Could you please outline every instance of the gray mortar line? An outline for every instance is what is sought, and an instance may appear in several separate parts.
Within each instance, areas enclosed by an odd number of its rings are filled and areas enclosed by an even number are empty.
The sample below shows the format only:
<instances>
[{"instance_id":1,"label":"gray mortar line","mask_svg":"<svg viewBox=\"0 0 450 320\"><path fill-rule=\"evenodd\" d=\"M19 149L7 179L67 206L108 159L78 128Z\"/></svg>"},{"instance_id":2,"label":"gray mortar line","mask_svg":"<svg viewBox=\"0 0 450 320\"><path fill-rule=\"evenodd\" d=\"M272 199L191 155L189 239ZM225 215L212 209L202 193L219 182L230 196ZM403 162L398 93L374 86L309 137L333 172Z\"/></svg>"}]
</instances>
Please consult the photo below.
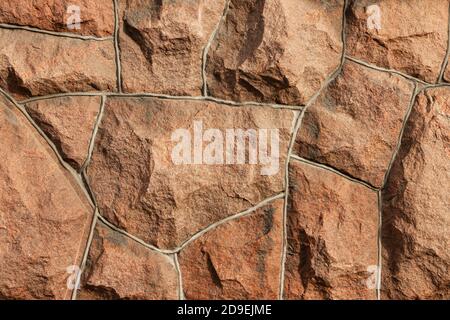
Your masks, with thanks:
<instances>
[{"instance_id":1,"label":"gray mortar line","mask_svg":"<svg viewBox=\"0 0 450 320\"><path fill-rule=\"evenodd\" d=\"M25 26L0 23L0 29L18 30L22 30L41 34L55 36L59 37L76 39L81 40L105 41L106 41L114 39L113 38L112 36L104 37L87 36L75 34L76 33L60 32L52 31L39 29L37 28Z\"/></svg>"},{"instance_id":2,"label":"gray mortar line","mask_svg":"<svg viewBox=\"0 0 450 320\"><path fill-rule=\"evenodd\" d=\"M377 260L378 258L377 264L376 287L376 292L377 300L381 300L381 283L382 261L382 194L381 190L378 190L377 194L378 206L378 223L377 246Z\"/></svg>"},{"instance_id":3,"label":"gray mortar line","mask_svg":"<svg viewBox=\"0 0 450 320\"><path fill-rule=\"evenodd\" d=\"M301 111L304 107L304 105L287 105L268 103L253 102L249 101L245 102L237 102L228 100L224 100L208 96L209 97L199 96L174 96L162 94L144 93L125 93L103 92L78 92L74 93L61 93L35 97L19 101L20 104L24 104L32 102L62 97L85 96L98 96L132 98L156 98L168 100L187 101L193 101L216 102L214 103L237 107L250 106L270 107L276 109L282 109L297 110Z\"/></svg>"},{"instance_id":4,"label":"gray mortar line","mask_svg":"<svg viewBox=\"0 0 450 320\"><path fill-rule=\"evenodd\" d=\"M145 93L123 93L119 94L115 93L105 93L105 95L112 97L124 97L147 98L156 98L168 100L189 101L193 101L214 102L218 104L222 104L236 107L249 106L253 106L270 107L276 109L283 109L302 110L304 106L285 105L269 103L262 103L249 101L245 102L237 102L228 100L224 100L208 96L207 97L201 96L175 96L163 94Z\"/></svg>"},{"instance_id":5,"label":"gray mortar line","mask_svg":"<svg viewBox=\"0 0 450 320\"><path fill-rule=\"evenodd\" d=\"M99 91L97 92L78 92L68 93L70 92L64 93L58 93L41 96L32 97L30 98L18 101L19 104L25 104L37 101L40 101L52 99L66 97L88 96L89 97L106 95L108 93Z\"/></svg>"},{"instance_id":6,"label":"gray mortar line","mask_svg":"<svg viewBox=\"0 0 450 320\"><path fill-rule=\"evenodd\" d=\"M202 87L203 96L208 96L207 87L207 80L206 69L207 55L209 51L211 45L214 40L219 29L224 20L225 20L228 13L231 1L232 0L227 0L221 17L215 28L210 36L208 41L206 45L203 50L202 59L202 79L203 89Z\"/></svg>"},{"instance_id":7,"label":"gray mortar line","mask_svg":"<svg viewBox=\"0 0 450 320\"><path fill-rule=\"evenodd\" d=\"M80 170L80 172L85 172L85 170L89 164L91 159L94 147L95 140L99 126L101 122L104 112L106 98L105 96L101 96L101 101L95 124L93 129L89 143L88 149L87 156Z\"/></svg>"},{"instance_id":8,"label":"gray mortar line","mask_svg":"<svg viewBox=\"0 0 450 320\"><path fill-rule=\"evenodd\" d=\"M103 223L107 225L114 230L130 238L144 246L150 249L165 255L169 255L174 254L179 252L190 243L198 238L202 235L224 223L249 215L253 212L275 200L280 199L284 197L284 193L281 193L274 196L265 199L260 202L254 206L234 215L229 216L212 224L201 230L196 233L187 240L182 243L179 247L172 249L161 249L149 244L124 230L117 227L111 223L99 213L98 217Z\"/></svg>"},{"instance_id":9,"label":"gray mortar line","mask_svg":"<svg viewBox=\"0 0 450 320\"><path fill-rule=\"evenodd\" d=\"M92 132L89 144L88 154L86 160L81 169L80 172L83 182L90 196L92 201L98 209L98 205L96 200L95 195L90 185L88 176L86 171L87 167L90 163L92 156L96 138L99 126L103 117L106 99L106 95L101 97L101 102L95 125Z\"/></svg>"},{"instance_id":10,"label":"gray mortar line","mask_svg":"<svg viewBox=\"0 0 450 320\"><path fill-rule=\"evenodd\" d=\"M418 90L418 88L417 84L415 84L414 89L412 93L407 111L403 119L402 125L398 138L396 146L392 155L387 169L383 180L382 189L384 188L386 184L391 170L394 162L401 147L403 135L414 104L416 98L418 94L421 90Z\"/></svg>"},{"instance_id":11,"label":"gray mortar line","mask_svg":"<svg viewBox=\"0 0 450 320\"><path fill-rule=\"evenodd\" d=\"M346 55L346 59L347 59L353 62L361 65L374 70L395 74L405 78L411 81L419 83L426 85L434 85L432 84L427 82L409 75L393 69L389 69L380 67L355 58L350 56Z\"/></svg>"},{"instance_id":12,"label":"gray mortar line","mask_svg":"<svg viewBox=\"0 0 450 320\"><path fill-rule=\"evenodd\" d=\"M0 92L21 112L38 133L47 143L51 150L53 151L59 162L73 177L82 191L85 195L90 205L94 208L96 206L92 202L88 192L85 188L81 177L62 157L59 153L58 150L54 144L47 136L42 130L35 122L25 109L23 105L18 104L13 97L8 94L2 89L0 87Z\"/></svg>"},{"instance_id":13,"label":"gray mortar line","mask_svg":"<svg viewBox=\"0 0 450 320\"><path fill-rule=\"evenodd\" d=\"M324 164L313 161L300 157L296 155L291 155L291 158L298 161L309 165L318 168L331 172L340 176L354 183L360 184L361 185L373 191L377 192L379 189L364 181L353 177L346 174L332 167L328 166Z\"/></svg>"},{"instance_id":14,"label":"gray mortar line","mask_svg":"<svg viewBox=\"0 0 450 320\"><path fill-rule=\"evenodd\" d=\"M296 118L296 121L294 125L286 159L285 172L285 192L283 208L282 237L283 238L282 245L282 255L280 263L279 296L279 300L283 299L284 288L285 268L285 262L286 258L288 241L287 240L287 211L289 191L289 165L290 159L292 152L293 146L295 143L296 135L302 118L304 113L304 109Z\"/></svg>"},{"instance_id":15,"label":"gray mortar line","mask_svg":"<svg viewBox=\"0 0 450 320\"><path fill-rule=\"evenodd\" d=\"M281 193L274 196L265 199L260 202L256 205L246 210L234 215L229 216L210 225L200 231L196 233L189 239L182 243L180 247L174 250L174 252L178 252L185 248L189 244L204 234L213 229L227 222L229 222L248 215L261 208L278 199L284 198L284 193Z\"/></svg>"},{"instance_id":16,"label":"gray mortar line","mask_svg":"<svg viewBox=\"0 0 450 320\"><path fill-rule=\"evenodd\" d=\"M115 231L131 239L149 249L159 253L161 254L168 255L175 253L176 251L172 250L168 250L160 249L150 244L149 244L142 240L137 237L136 237L129 233L124 230L117 227L111 223L99 213L98 217L101 221L103 223Z\"/></svg>"},{"instance_id":17,"label":"gray mortar line","mask_svg":"<svg viewBox=\"0 0 450 320\"><path fill-rule=\"evenodd\" d=\"M441 66L441 70L439 76L437 80L437 83L441 83L443 80L444 75L446 67L447 67L449 58L450 50L450 4L449 2L448 15L448 21L447 40L447 49L445 57L443 62Z\"/></svg>"},{"instance_id":18,"label":"gray mortar line","mask_svg":"<svg viewBox=\"0 0 450 320\"><path fill-rule=\"evenodd\" d=\"M184 292L183 287L182 275L180 265L178 259L178 253L174 253L173 255L173 259L175 267L178 277L178 299L181 300L185 300Z\"/></svg>"},{"instance_id":19,"label":"gray mortar line","mask_svg":"<svg viewBox=\"0 0 450 320\"><path fill-rule=\"evenodd\" d=\"M114 20L115 18L114 27L114 36L115 58L116 70L117 84L117 88L118 92L122 92L122 90L121 67L120 52L118 34L119 36L119 7L117 1L118 0L113 0L114 14Z\"/></svg>"},{"instance_id":20,"label":"gray mortar line","mask_svg":"<svg viewBox=\"0 0 450 320\"><path fill-rule=\"evenodd\" d=\"M79 290L81 278L86 266L87 260L93 237L98 218L98 210L96 207L94 213L91 223L91 225L90 230L87 242L85 247L83 256L80 267L80 271L78 275L76 280L75 287L72 292L71 300L76 300L78 291Z\"/></svg>"},{"instance_id":21,"label":"gray mortar line","mask_svg":"<svg viewBox=\"0 0 450 320\"><path fill-rule=\"evenodd\" d=\"M284 300L285 267L288 243L287 232L287 215L289 192L289 164L293 154L292 154L298 132L299 131L305 114L307 110L316 100L324 89L328 87L330 83L336 79L336 78L342 71L346 55L346 12L348 4L348 0L344 0L344 4L342 10L341 37L342 47L342 52L339 66L328 78L321 86L321 88L309 99L298 118L296 126L292 134L286 162L285 175L285 194L283 216L283 248L281 260L279 293L279 300Z\"/></svg>"}]
</instances>

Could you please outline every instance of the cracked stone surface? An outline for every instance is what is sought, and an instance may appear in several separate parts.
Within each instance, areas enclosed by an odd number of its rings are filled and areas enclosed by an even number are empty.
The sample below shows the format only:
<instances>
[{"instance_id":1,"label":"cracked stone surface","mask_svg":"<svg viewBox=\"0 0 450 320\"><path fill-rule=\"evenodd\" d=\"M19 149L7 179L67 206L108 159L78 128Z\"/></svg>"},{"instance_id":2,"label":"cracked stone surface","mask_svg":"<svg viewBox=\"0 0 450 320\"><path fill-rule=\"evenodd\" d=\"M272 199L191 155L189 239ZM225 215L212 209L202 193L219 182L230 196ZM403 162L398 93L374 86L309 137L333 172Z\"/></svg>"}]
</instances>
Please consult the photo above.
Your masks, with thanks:
<instances>
[{"instance_id":1,"label":"cracked stone surface","mask_svg":"<svg viewBox=\"0 0 450 320\"><path fill-rule=\"evenodd\" d=\"M297 137L294 153L311 160L328 165L380 188L397 144L404 118L407 112L414 89L413 84L399 76L366 68L354 63L349 62L344 65L342 73L320 96L305 114L302 126Z\"/></svg>"},{"instance_id":2,"label":"cracked stone surface","mask_svg":"<svg viewBox=\"0 0 450 320\"><path fill-rule=\"evenodd\" d=\"M223 224L213 230L187 246L180 255L179 261L184 281L185 295L187 299L277 299L279 288L279 281L280 263L282 248L282 228L283 200L277 200L272 203L259 209L251 215L239 218Z\"/></svg>"},{"instance_id":3,"label":"cracked stone surface","mask_svg":"<svg viewBox=\"0 0 450 320\"><path fill-rule=\"evenodd\" d=\"M205 0L174 0L168 1L152 0L148 1L134 0L120 0L121 24L120 41L121 53L123 88L125 92L150 92L177 95L185 95L200 96L202 87L202 64L203 50L210 38L223 13L225 5L225 0L217 0L213 1Z\"/></svg>"},{"instance_id":4,"label":"cracked stone surface","mask_svg":"<svg viewBox=\"0 0 450 320\"><path fill-rule=\"evenodd\" d=\"M16 0L14 1L2 1L0 4L0 23L27 26L50 31L71 32L83 35L103 37L101 36L112 36L114 28L114 17L113 0L108 0L104 1L92 0ZM71 29L66 26L71 23L74 12L70 10L70 6L78 6L80 15L80 28Z\"/></svg>"},{"instance_id":5,"label":"cracked stone surface","mask_svg":"<svg viewBox=\"0 0 450 320\"><path fill-rule=\"evenodd\" d=\"M320 0L72 0L0 1L0 299L74 299L99 300L122 299L346 299L425 300L450 298L449 255L450 125L449 0ZM68 29L71 5L80 7L80 29Z\"/></svg>"},{"instance_id":6,"label":"cracked stone surface","mask_svg":"<svg viewBox=\"0 0 450 320\"><path fill-rule=\"evenodd\" d=\"M100 109L101 97L73 96L31 102L25 105L27 111L34 120L57 147L65 160L73 166L76 170L80 169L86 160L93 129Z\"/></svg>"},{"instance_id":7,"label":"cracked stone surface","mask_svg":"<svg viewBox=\"0 0 450 320\"><path fill-rule=\"evenodd\" d=\"M143 247L127 237L111 229L102 223L96 225L87 264L79 299L87 300L146 299L146 300L165 299L174 300L178 298L177 274L173 263L168 257Z\"/></svg>"},{"instance_id":8,"label":"cracked stone surface","mask_svg":"<svg viewBox=\"0 0 450 320\"><path fill-rule=\"evenodd\" d=\"M439 88L426 90L418 96L406 128L399 154L393 166L386 188L383 193L383 273L382 293L384 299L450 299L450 254L448 249L450 242L449 188L450 172L450 88Z\"/></svg>"},{"instance_id":9,"label":"cracked stone surface","mask_svg":"<svg viewBox=\"0 0 450 320\"><path fill-rule=\"evenodd\" d=\"M85 246L93 211L85 196L72 177L62 168L54 154L45 141L34 129L20 111L2 96L0 96L0 139L1 143L0 154L0 229L0 299L64 299L71 296L66 284L68 275L65 268L72 265L79 265Z\"/></svg>"},{"instance_id":10,"label":"cracked stone surface","mask_svg":"<svg viewBox=\"0 0 450 320\"><path fill-rule=\"evenodd\" d=\"M214 103L195 101L173 101L148 98L113 98L107 100L102 122L100 125L91 161L87 169L89 179L102 214L111 222L127 231L160 248L175 248L192 235L211 224L231 215L247 209L267 198L284 191L284 166L294 113L289 110L280 110L264 107L245 107L239 108L219 105ZM277 171L270 175L261 175L261 170L264 165L237 164L231 165L202 163L197 165L175 165L172 158L172 150L177 145L179 140L172 140L172 133L176 130L182 128L188 129L194 141L193 121L202 121L204 130L211 128L222 130L238 128L242 129L279 128L279 148L280 162ZM204 141L204 151L209 143Z\"/></svg>"},{"instance_id":11,"label":"cracked stone surface","mask_svg":"<svg viewBox=\"0 0 450 320\"><path fill-rule=\"evenodd\" d=\"M16 30L0 29L0 83L0 87L9 92L16 98L20 100L29 97L56 93L76 91L95 91L99 90L112 91L116 88L116 67L114 61L114 47L112 42L106 41L83 40L46 35L22 30Z\"/></svg>"},{"instance_id":12,"label":"cracked stone surface","mask_svg":"<svg viewBox=\"0 0 450 320\"><path fill-rule=\"evenodd\" d=\"M342 27L343 0L334 0L323 2L308 0L253 0L247 1L231 0L230 8L224 24L220 28L208 54L207 67L208 88L211 95L220 98L239 101L253 101L297 105L305 104L324 83L326 78L336 70L341 63L342 47L341 37Z\"/></svg>"},{"instance_id":13,"label":"cracked stone surface","mask_svg":"<svg viewBox=\"0 0 450 320\"><path fill-rule=\"evenodd\" d=\"M435 83L439 76L441 66L446 54L448 34L448 11L449 2L445 0L414 0L408 1L386 0L377 2L366 0L359 1L352 0L347 11L347 26L346 30L347 54L354 57L384 68L394 69L431 83ZM368 12L367 7L374 4L378 6L380 14L380 28L373 27L369 29L368 16L376 17L376 11Z\"/></svg>"},{"instance_id":14,"label":"cracked stone surface","mask_svg":"<svg viewBox=\"0 0 450 320\"><path fill-rule=\"evenodd\" d=\"M288 242L286 264L285 287L285 299L376 299L375 288L366 285L371 275L368 271L377 264L378 204L377 193L359 184L350 181L334 173L295 161L290 163L290 187L291 197L288 205L287 222Z\"/></svg>"}]
</instances>

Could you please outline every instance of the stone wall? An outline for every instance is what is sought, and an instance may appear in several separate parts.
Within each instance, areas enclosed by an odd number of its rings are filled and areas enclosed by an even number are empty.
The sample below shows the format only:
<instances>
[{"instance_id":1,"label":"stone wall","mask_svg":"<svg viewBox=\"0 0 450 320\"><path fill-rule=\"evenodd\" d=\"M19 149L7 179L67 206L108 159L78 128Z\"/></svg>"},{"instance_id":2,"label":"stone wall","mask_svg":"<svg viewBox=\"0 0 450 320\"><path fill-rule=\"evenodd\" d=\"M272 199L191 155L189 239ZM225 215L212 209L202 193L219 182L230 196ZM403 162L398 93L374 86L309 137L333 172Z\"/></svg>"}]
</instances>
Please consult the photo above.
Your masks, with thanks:
<instances>
[{"instance_id":1,"label":"stone wall","mask_svg":"<svg viewBox=\"0 0 450 320\"><path fill-rule=\"evenodd\" d=\"M32 0L0 1L0 299L450 299L450 117L449 2L445 0L326 0Z\"/></svg>"}]
</instances>

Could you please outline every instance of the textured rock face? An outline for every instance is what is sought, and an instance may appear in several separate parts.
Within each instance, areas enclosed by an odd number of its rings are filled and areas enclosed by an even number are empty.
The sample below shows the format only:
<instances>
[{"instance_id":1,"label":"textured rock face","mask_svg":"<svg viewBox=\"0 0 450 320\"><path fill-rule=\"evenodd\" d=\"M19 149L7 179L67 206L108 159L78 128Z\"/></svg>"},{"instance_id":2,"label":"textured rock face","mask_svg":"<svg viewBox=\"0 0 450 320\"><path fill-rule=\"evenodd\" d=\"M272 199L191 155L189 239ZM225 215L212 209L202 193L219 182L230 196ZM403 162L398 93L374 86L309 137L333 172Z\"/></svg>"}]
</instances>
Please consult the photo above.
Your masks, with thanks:
<instances>
[{"instance_id":1,"label":"textured rock face","mask_svg":"<svg viewBox=\"0 0 450 320\"><path fill-rule=\"evenodd\" d=\"M365 0L359 1L352 0L347 13L347 54L385 68L395 69L428 82L434 83L438 78L442 63L446 54L448 33L448 8L449 4L447 0L423 0L401 1L391 0L379 1L374 4L378 7L373 7L374 1Z\"/></svg>"},{"instance_id":2,"label":"textured rock face","mask_svg":"<svg viewBox=\"0 0 450 320\"><path fill-rule=\"evenodd\" d=\"M225 0L217 0L213 1L205 0L174 0L168 1L152 0L148 1L136 0L120 0L121 24L120 40L123 88L125 92L145 92L162 93L176 95L201 95L202 81L202 62L203 50L210 38L223 13L225 5Z\"/></svg>"},{"instance_id":3,"label":"textured rock face","mask_svg":"<svg viewBox=\"0 0 450 320\"><path fill-rule=\"evenodd\" d=\"M0 0L0 299L373 299L450 299L449 209L450 205L450 102L449 23L450 0L14 0ZM69 28L67 22L76 27L78 7L81 28Z\"/></svg>"},{"instance_id":4,"label":"textured rock face","mask_svg":"<svg viewBox=\"0 0 450 320\"><path fill-rule=\"evenodd\" d=\"M107 300L114 299L144 299L148 300L159 299L178 299L178 279L174 264L168 257L150 250L102 224L98 223L95 230L93 240L89 254L87 265L79 298L87 300L94 299L103 299Z\"/></svg>"},{"instance_id":5,"label":"textured rock face","mask_svg":"<svg viewBox=\"0 0 450 320\"><path fill-rule=\"evenodd\" d=\"M216 228L187 246L182 252L179 259L183 278L184 293L187 299L277 299L279 291L279 279L282 244L282 228L283 200L277 200L272 203L259 209L250 215L226 223Z\"/></svg>"},{"instance_id":6,"label":"textured rock face","mask_svg":"<svg viewBox=\"0 0 450 320\"><path fill-rule=\"evenodd\" d=\"M6 23L33 27L45 30L63 32L72 32L84 35L99 36L111 36L114 29L114 13L112 0L101 1L95 0L72 0L68 1L64 0L17 0L13 1L2 1L0 4L0 23ZM76 6L79 8L80 24L80 28L69 28L68 25L73 25L72 18L77 12L72 11L70 6Z\"/></svg>"},{"instance_id":7,"label":"textured rock face","mask_svg":"<svg viewBox=\"0 0 450 320\"><path fill-rule=\"evenodd\" d=\"M341 35L343 7L344 1L334 0L325 2L308 0L253 0L249 1L231 0L230 8L224 24L220 28L208 54L207 69L208 89L212 96L231 100L269 102L294 105L303 104L319 89L329 75L339 66L342 53Z\"/></svg>"},{"instance_id":8,"label":"textured rock face","mask_svg":"<svg viewBox=\"0 0 450 320\"><path fill-rule=\"evenodd\" d=\"M377 193L361 185L350 181L334 173L299 162L290 162L290 187L291 197L288 209L288 245L286 263L285 285L284 298L289 299L376 299L375 288L369 285L373 276L370 272L377 264L377 250L378 216Z\"/></svg>"},{"instance_id":9,"label":"textured rock face","mask_svg":"<svg viewBox=\"0 0 450 320\"><path fill-rule=\"evenodd\" d=\"M450 299L450 278L449 274L450 262L449 244L450 240L449 190L450 170L450 88L426 90L418 96L406 128L400 151L391 171L386 188L383 193L383 270L382 293L384 299Z\"/></svg>"},{"instance_id":10,"label":"textured rock face","mask_svg":"<svg viewBox=\"0 0 450 320\"><path fill-rule=\"evenodd\" d=\"M74 181L73 177L69 176L59 164L53 152L46 144L43 138L38 135L21 113L1 96L0 101L0 139L1 143L0 154L0 229L0 298L5 299L60 299L69 298L71 290L67 286L67 267L79 264L86 242L86 238L93 211L80 189Z\"/></svg>"},{"instance_id":11,"label":"textured rock face","mask_svg":"<svg viewBox=\"0 0 450 320\"><path fill-rule=\"evenodd\" d=\"M0 87L10 92L17 98L22 98L62 92L77 91L91 91L100 90L111 91L116 89L116 79L114 57L114 47L112 42L104 41L82 40L45 35L27 31L0 29L0 45L2 49L0 53Z\"/></svg>"},{"instance_id":12,"label":"textured rock face","mask_svg":"<svg viewBox=\"0 0 450 320\"><path fill-rule=\"evenodd\" d=\"M263 107L245 107L239 108L223 106L214 103L193 101L172 101L140 98L116 98L107 100L103 119L100 125L90 165L87 170L90 181L102 214L112 223L161 248L174 248L198 231L219 220L253 206L259 202L284 190L284 165L294 112ZM264 163L251 164L248 155L245 164L213 164L206 158L212 138L203 142L203 154L200 158L201 163L195 164L198 159L193 146L196 142L194 127L200 122L205 132L209 129L215 129L223 136L213 140L223 146L222 152L217 149L217 154L225 155L226 129L279 129L279 159L274 159L272 175L262 175ZM188 143L192 164L175 164L173 154L178 155L177 147L181 141L178 132L184 129L191 135ZM274 135L269 133L267 142L270 146ZM238 159L237 143L232 154ZM246 154L251 150L246 142ZM264 143L264 138L257 143ZM223 156L223 161L229 158Z\"/></svg>"},{"instance_id":13,"label":"textured rock face","mask_svg":"<svg viewBox=\"0 0 450 320\"><path fill-rule=\"evenodd\" d=\"M331 166L359 179L366 181L380 188L397 144L403 121L407 112L414 89L413 84L400 77L387 73L369 69L353 63L346 63L340 76L323 92L312 106L306 111L296 142L294 152L303 157Z\"/></svg>"},{"instance_id":14,"label":"textured rock face","mask_svg":"<svg viewBox=\"0 0 450 320\"><path fill-rule=\"evenodd\" d=\"M89 145L97 116L99 112L101 101L101 97L74 97L76 96L42 100L26 104L26 109L30 115L57 147L65 160L72 165L75 169L79 170L86 160L88 153Z\"/></svg>"}]
</instances>

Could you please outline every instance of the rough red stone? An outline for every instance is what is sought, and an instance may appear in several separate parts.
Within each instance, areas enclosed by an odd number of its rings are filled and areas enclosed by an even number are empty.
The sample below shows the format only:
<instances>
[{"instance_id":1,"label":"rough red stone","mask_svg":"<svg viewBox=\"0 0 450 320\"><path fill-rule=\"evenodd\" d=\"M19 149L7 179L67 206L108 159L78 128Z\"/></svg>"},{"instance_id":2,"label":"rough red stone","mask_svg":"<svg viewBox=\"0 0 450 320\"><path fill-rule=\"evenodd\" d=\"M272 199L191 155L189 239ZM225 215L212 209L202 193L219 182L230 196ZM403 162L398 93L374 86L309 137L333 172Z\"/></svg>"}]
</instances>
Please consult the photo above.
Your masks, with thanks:
<instances>
[{"instance_id":1,"label":"rough red stone","mask_svg":"<svg viewBox=\"0 0 450 320\"><path fill-rule=\"evenodd\" d=\"M450 88L439 88L424 91L417 98L406 128L402 142L402 146L391 170L387 185L383 193L383 222L382 245L383 250L382 289L382 298L387 299L450 299L450 254L449 250L450 238L450 217L449 213L450 203L449 193L450 187Z\"/></svg>"},{"instance_id":2,"label":"rough red stone","mask_svg":"<svg viewBox=\"0 0 450 320\"><path fill-rule=\"evenodd\" d=\"M250 215L227 222L206 233L182 250L179 259L183 279L184 295L188 299L278 299L280 279L280 267L282 247L282 232L283 200L277 200L272 203L257 210Z\"/></svg>"},{"instance_id":3,"label":"rough red stone","mask_svg":"<svg viewBox=\"0 0 450 320\"><path fill-rule=\"evenodd\" d=\"M114 48L112 41L83 40L47 35L21 30L0 29L0 87L11 93L17 98L22 98L63 92L86 91L112 91L116 89L116 72Z\"/></svg>"},{"instance_id":4,"label":"rough red stone","mask_svg":"<svg viewBox=\"0 0 450 320\"><path fill-rule=\"evenodd\" d=\"M269 0L265 1L253 0L248 1L232 0L225 22L220 28L208 54L207 66L208 92L213 96L230 100L268 102L296 105L304 104L318 91L325 81L340 65L343 48L341 38L344 0L321 1L299 0Z\"/></svg>"},{"instance_id":5,"label":"rough red stone","mask_svg":"<svg viewBox=\"0 0 450 320\"><path fill-rule=\"evenodd\" d=\"M99 221L96 227L83 277L81 290L77 298L83 300L143 299L147 300L162 299L178 300L178 276L173 262L169 257L148 249L129 238L113 230Z\"/></svg>"},{"instance_id":6,"label":"rough red stone","mask_svg":"<svg viewBox=\"0 0 450 320\"><path fill-rule=\"evenodd\" d=\"M412 83L399 76L367 68L354 63L349 62L344 65L343 70L339 77L324 90L316 101L306 111L294 148L294 153L311 160L331 166L352 176L365 181L377 187L381 186L399 139L400 132L415 88Z\"/></svg>"},{"instance_id":7,"label":"rough red stone","mask_svg":"<svg viewBox=\"0 0 450 320\"><path fill-rule=\"evenodd\" d=\"M114 12L112 0L101 1L95 0L17 0L13 1L0 1L0 23L27 26L52 31L77 33L83 35L100 36L112 36L114 29ZM80 11L80 29L72 29L68 28L68 23L71 24L73 12L69 10L71 6L78 6Z\"/></svg>"},{"instance_id":8,"label":"rough red stone","mask_svg":"<svg viewBox=\"0 0 450 320\"><path fill-rule=\"evenodd\" d=\"M51 99L41 100L26 104L26 109L33 119L53 142L56 146L65 160L78 170L82 167L87 158L89 146L95 123L99 112L102 97L74 96Z\"/></svg>"},{"instance_id":9,"label":"rough red stone","mask_svg":"<svg viewBox=\"0 0 450 320\"><path fill-rule=\"evenodd\" d=\"M195 233L215 222L253 206L265 199L284 191L284 166L294 115L294 111L262 107L230 107L209 102L164 100L149 98L107 98L103 119L100 125L90 165L86 170L102 214L111 222L138 237L161 248L175 248ZM244 164L209 164L203 161L199 164L175 164L172 157L175 148L179 143L179 138L171 139L177 129L189 129L194 144L193 129L194 121L201 121L204 129L214 128L220 130L225 142L226 129L279 129L279 160L274 161L273 171L266 175L262 169L269 166L260 161L250 165L248 156ZM206 150L208 143L204 141L202 149ZM271 143L272 135L268 133L268 142ZM248 142L245 149L249 150Z\"/></svg>"},{"instance_id":10,"label":"rough red stone","mask_svg":"<svg viewBox=\"0 0 450 320\"><path fill-rule=\"evenodd\" d=\"M378 237L378 204L377 193L357 183L352 182L332 172L293 160L290 164L289 180L290 186L290 197L288 207L288 245L286 261L284 299L376 299L376 294L373 279L377 264Z\"/></svg>"},{"instance_id":11,"label":"rough red stone","mask_svg":"<svg viewBox=\"0 0 450 320\"><path fill-rule=\"evenodd\" d=\"M210 38L223 13L225 5L225 0L188 0L174 0L170 1L150 0L146 1L136 0L120 0L121 22L120 40L123 88L125 92L143 92L162 93L176 95L190 95L197 96L201 95L202 83L202 64L203 50Z\"/></svg>"},{"instance_id":12,"label":"rough red stone","mask_svg":"<svg viewBox=\"0 0 450 320\"><path fill-rule=\"evenodd\" d=\"M346 41L347 45L347 54L354 57L383 67L397 70L426 81L433 83L437 80L446 54L448 37L448 11L449 2L445 0L413 0L407 1L387 0L374 2L369 0L354 1L350 3L347 13ZM376 18L378 12L380 13L379 26L375 27L370 17ZM380 9L367 9L375 5Z\"/></svg>"},{"instance_id":13,"label":"rough red stone","mask_svg":"<svg viewBox=\"0 0 450 320\"><path fill-rule=\"evenodd\" d=\"M67 285L68 278L67 267L80 264L85 246L93 211L86 197L71 175L60 165L55 155L46 142L29 123L27 119L10 103L4 97L0 98L0 176L0 299L69 299L71 292Z\"/></svg>"}]
</instances>

